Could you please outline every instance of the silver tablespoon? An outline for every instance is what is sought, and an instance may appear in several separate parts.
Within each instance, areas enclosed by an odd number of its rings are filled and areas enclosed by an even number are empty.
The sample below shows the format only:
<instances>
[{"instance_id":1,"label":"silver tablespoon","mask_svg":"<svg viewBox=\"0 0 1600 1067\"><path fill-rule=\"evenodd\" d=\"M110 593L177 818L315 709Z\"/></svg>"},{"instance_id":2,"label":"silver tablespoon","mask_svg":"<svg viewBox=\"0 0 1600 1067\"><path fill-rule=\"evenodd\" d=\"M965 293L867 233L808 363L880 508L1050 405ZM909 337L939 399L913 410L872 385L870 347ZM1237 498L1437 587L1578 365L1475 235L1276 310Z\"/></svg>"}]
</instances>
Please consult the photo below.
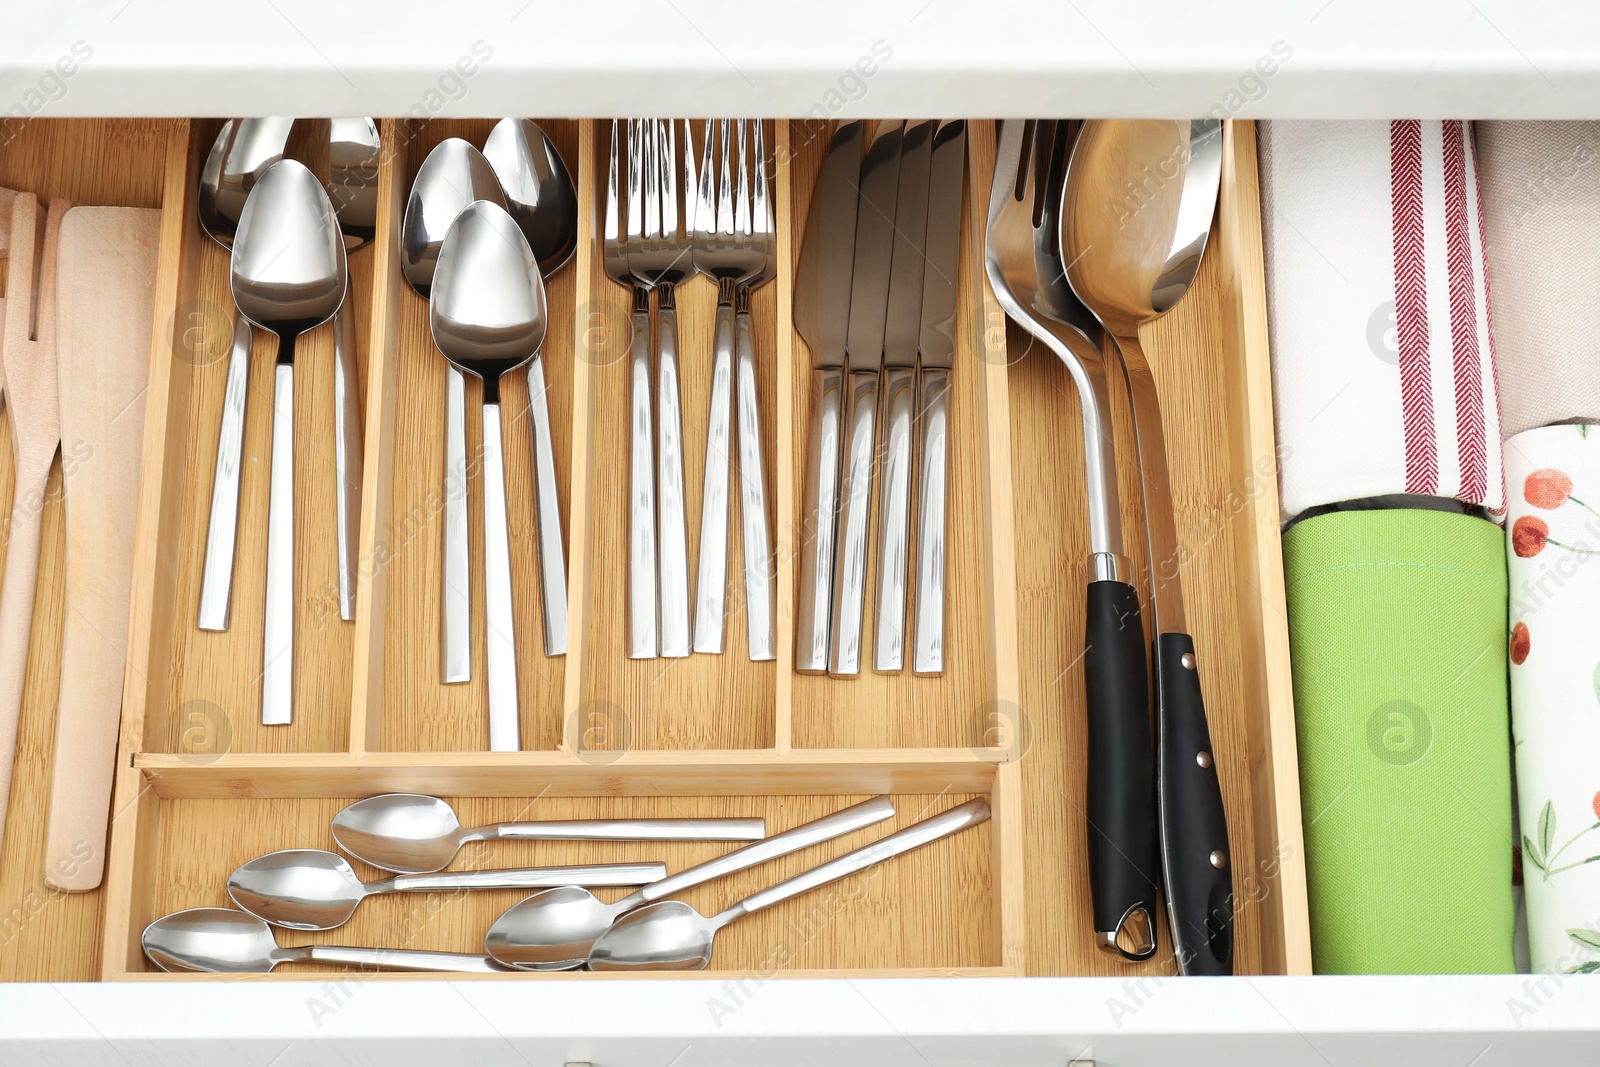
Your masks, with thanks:
<instances>
[{"instance_id":1,"label":"silver tablespoon","mask_svg":"<svg viewBox=\"0 0 1600 1067\"><path fill-rule=\"evenodd\" d=\"M430 298L440 250L452 222L468 205L480 199L506 205L499 182L484 156L464 139L450 138L441 141L421 163L409 194L403 220L400 252L402 273L413 290L425 300ZM443 574L441 594L441 678L447 684L468 682L471 676L471 582L468 545L467 462L464 377L456 367L447 368L443 553Z\"/></svg>"},{"instance_id":2,"label":"silver tablespoon","mask_svg":"<svg viewBox=\"0 0 1600 1067\"><path fill-rule=\"evenodd\" d=\"M242 212L232 252L231 285L238 311L255 325L279 336L275 366L261 708L263 725L288 724L292 718L293 686L294 579L294 353L297 336L331 318L343 301L347 286L347 262L334 210L320 181L302 163L284 158L267 169L253 189Z\"/></svg>"},{"instance_id":3,"label":"silver tablespoon","mask_svg":"<svg viewBox=\"0 0 1600 1067\"><path fill-rule=\"evenodd\" d=\"M596 939L587 961L592 970L623 970L646 969L704 970L711 962L714 937L720 929L739 918L843 878L904 853L979 824L991 817L988 801L978 798L911 826L755 894L709 918L679 900L660 901L624 915Z\"/></svg>"},{"instance_id":4,"label":"silver tablespoon","mask_svg":"<svg viewBox=\"0 0 1600 1067\"><path fill-rule=\"evenodd\" d=\"M332 821L332 837L345 852L373 866L402 873L431 873L445 869L465 843L500 839L657 841L666 840L758 841L765 837L764 818L622 819L533 821L492 824L471 829L463 828L451 806L442 799L426 795L395 793L366 798L346 806Z\"/></svg>"},{"instance_id":5,"label":"silver tablespoon","mask_svg":"<svg viewBox=\"0 0 1600 1067\"><path fill-rule=\"evenodd\" d=\"M527 119L504 119L495 125L485 142L483 152L499 180L511 215L522 230L546 280L569 260L577 244L578 200L574 183L555 145L538 125ZM567 648L567 594L559 499L543 355L536 353L528 365L527 381L536 503L537 540L544 625L544 649L547 656L565 655Z\"/></svg>"},{"instance_id":6,"label":"silver tablespoon","mask_svg":"<svg viewBox=\"0 0 1600 1067\"><path fill-rule=\"evenodd\" d=\"M248 319L239 314L234 320L207 529L198 618L199 629L225 632L229 626L241 479L242 451L252 333ZM202 229L220 246L231 251L246 198L266 169L282 158L295 119L283 117L228 120L220 130L203 167L198 190L197 213Z\"/></svg>"},{"instance_id":7,"label":"silver tablespoon","mask_svg":"<svg viewBox=\"0 0 1600 1067\"><path fill-rule=\"evenodd\" d=\"M544 890L513 906L495 921L485 938L485 950L499 962L526 970L566 970L583 966L596 939L619 918L630 911L699 884L743 870L893 817L894 809L891 799L882 795L703 863L641 889L611 904L603 903L584 887L568 886Z\"/></svg>"},{"instance_id":8,"label":"silver tablespoon","mask_svg":"<svg viewBox=\"0 0 1600 1067\"><path fill-rule=\"evenodd\" d=\"M346 303L334 317L334 354L335 466L340 616L343 621L354 620L359 509L363 475L362 424L353 331L348 321L350 312ZM375 238L381 145L376 125L370 117L330 119L329 191L349 255Z\"/></svg>"},{"instance_id":9,"label":"silver tablespoon","mask_svg":"<svg viewBox=\"0 0 1600 1067\"><path fill-rule=\"evenodd\" d=\"M483 390L484 543L489 729L490 751L517 751L520 747L520 719L500 396L500 379L527 363L539 350L546 332L548 313L542 277L525 236L504 208L490 201L476 201L460 213L449 228L438 258L430 299L430 321L435 344L456 369L481 378Z\"/></svg>"},{"instance_id":10,"label":"silver tablespoon","mask_svg":"<svg viewBox=\"0 0 1600 1067\"><path fill-rule=\"evenodd\" d=\"M299 930L330 930L348 921L361 901L370 896L396 892L539 888L574 884L598 886L638 886L662 879L666 869L661 863L633 863L501 869L419 875L403 875L364 884L346 859L324 850L297 849L270 853L241 865L228 877L227 889L236 905L274 925Z\"/></svg>"},{"instance_id":11,"label":"silver tablespoon","mask_svg":"<svg viewBox=\"0 0 1600 1067\"><path fill-rule=\"evenodd\" d=\"M484 956L448 952L314 945L280 948L270 926L257 917L233 909L208 907L179 911L159 918L144 929L141 940L145 955L162 970L239 974L271 972L280 963L299 962L329 963L391 970L445 972L502 973L511 970Z\"/></svg>"}]
</instances>

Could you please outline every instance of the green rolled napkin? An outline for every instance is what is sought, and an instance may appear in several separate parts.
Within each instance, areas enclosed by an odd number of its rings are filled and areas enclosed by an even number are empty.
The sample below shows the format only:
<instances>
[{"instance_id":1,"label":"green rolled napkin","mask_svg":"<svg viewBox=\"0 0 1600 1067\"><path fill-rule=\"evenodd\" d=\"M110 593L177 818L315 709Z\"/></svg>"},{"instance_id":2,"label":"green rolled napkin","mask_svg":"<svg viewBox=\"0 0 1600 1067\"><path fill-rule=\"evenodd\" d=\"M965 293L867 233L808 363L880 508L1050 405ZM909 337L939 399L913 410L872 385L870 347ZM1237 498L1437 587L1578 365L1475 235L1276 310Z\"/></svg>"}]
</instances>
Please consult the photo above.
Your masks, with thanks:
<instances>
[{"instance_id":1,"label":"green rolled napkin","mask_svg":"<svg viewBox=\"0 0 1600 1067\"><path fill-rule=\"evenodd\" d=\"M1283 538L1314 966L1318 974L1496 973L1513 972L1512 829L1507 674L1507 586L1503 530L1488 521L1462 514L1410 509L1334 512L1295 523Z\"/></svg>"}]
</instances>

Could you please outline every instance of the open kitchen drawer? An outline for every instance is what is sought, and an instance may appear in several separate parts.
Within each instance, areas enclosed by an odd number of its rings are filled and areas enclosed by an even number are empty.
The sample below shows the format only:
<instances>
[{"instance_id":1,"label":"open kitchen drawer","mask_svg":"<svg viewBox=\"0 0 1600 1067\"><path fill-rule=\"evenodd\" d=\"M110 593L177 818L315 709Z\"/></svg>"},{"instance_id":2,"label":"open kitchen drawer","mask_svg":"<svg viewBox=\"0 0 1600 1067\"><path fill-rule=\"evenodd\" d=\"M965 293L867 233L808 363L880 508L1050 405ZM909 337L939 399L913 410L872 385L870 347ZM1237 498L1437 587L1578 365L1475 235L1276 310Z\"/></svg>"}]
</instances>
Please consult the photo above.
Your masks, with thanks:
<instances>
[{"instance_id":1,"label":"open kitchen drawer","mask_svg":"<svg viewBox=\"0 0 1600 1067\"><path fill-rule=\"evenodd\" d=\"M298 358L296 722L284 728L258 725L269 409L250 402L232 630L205 634L194 626L230 317L226 254L198 229L194 187L217 121L36 120L0 150L0 185L91 202L161 206L163 214L128 673L107 879L98 892L66 897L44 888L39 872L63 610L60 499L49 502L10 835L0 862L0 981L215 981L155 971L138 949L142 926L172 909L227 903L224 880L239 862L280 847L332 847L327 821L347 799L392 790L448 796L467 825L504 819L668 815L764 815L774 832L876 792L896 794L899 826L976 794L991 799L992 822L893 862L837 894L799 898L722 933L712 976L1151 976L1174 973L1170 950L1140 966L1102 954L1092 945L1084 827L1083 592L1088 557L1077 402L1061 365L1007 323L983 280L981 239L995 144L993 123L971 123L954 385L947 672L939 677L867 674L847 682L793 672L793 627L809 354L791 326L794 268L813 182L828 138L825 122L774 122L779 272L753 304L778 572L777 663L752 663L744 653L741 582L735 580L726 655L631 662L623 651L625 548L627 294L607 279L595 247L610 123L558 119L547 124L583 188L578 253L549 283L551 325L544 347L568 549L572 644L564 660L542 656L530 492L514 490L509 502L525 752L488 753L485 683L442 687L437 670L444 364L429 341L426 306L401 279L395 248L405 193L422 157L446 135L482 142L489 121L385 121L377 240L349 261L366 422L358 618L340 623L334 581L331 326L305 337ZM1218 236L1192 294L1145 336L1167 413L1182 558L1232 838L1240 974L1308 974L1310 959L1282 582L1253 127L1229 128ZM321 935L279 931L280 940L476 951L487 924L520 893L372 899L346 927ZM700 278L679 294L689 515L698 513L714 289ZM542 843L462 855L480 865L660 858L673 870L715 855L715 845ZM811 852L688 893L691 903L715 907L810 864ZM506 447L513 486L530 484L527 437L512 430ZM475 659L483 663L482 568L474 529ZM251 395L270 388L270 339L257 334ZM494 982L606 982L606 975L490 976ZM307 969L286 968L259 981L292 982ZM518 377L506 401L517 412L527 396ZM0 494L9 490L9 455L0 454ZM470 515L480 522L479 481L472 479ZM835 855L883 831L828 845ZM1118 452L1134 454L1121 419ZM1140 499L1130 471L1121 498ZM469 445L481 432L469 402ZM325 167L309 143L295 154Z\"/></svg>"}]
</instances>

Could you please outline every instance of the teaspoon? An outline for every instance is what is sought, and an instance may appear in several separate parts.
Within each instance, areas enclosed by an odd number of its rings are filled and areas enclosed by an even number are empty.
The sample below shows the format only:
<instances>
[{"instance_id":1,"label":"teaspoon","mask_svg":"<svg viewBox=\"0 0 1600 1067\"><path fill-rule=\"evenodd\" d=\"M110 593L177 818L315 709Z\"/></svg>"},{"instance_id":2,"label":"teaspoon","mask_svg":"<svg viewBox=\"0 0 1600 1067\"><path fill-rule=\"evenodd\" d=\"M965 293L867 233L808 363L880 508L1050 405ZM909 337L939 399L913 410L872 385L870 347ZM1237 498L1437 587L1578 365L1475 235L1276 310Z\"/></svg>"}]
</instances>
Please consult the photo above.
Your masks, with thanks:
<instances>
[{"instance_id":1,"label":"teaspoon","mask_svg":"<svg viewBox=\"0 0 1600 1067\"><path fill-rule=\"evenodd\" d=\"M344 298L347 285L347 260L332 205L320 181L301 163L287 158L272 165L257 182L242 211L232 253L231 286L239 312L253 324L279 336L275 366L262 687L262 724L288 724L292 719L294 602L294 355L297 336L334 316Z\"/></svg>"},{"instance_id":2,"label":"teaspoon","mask_svg":"<svg viewBox=\"0 0 1600 1067\"><path fill-rule=\"evenodd\" d=\"M332 820L332 834L339 847L356 858L379 868L404 873L431 873L445 869L465 843L494 840L656 840L758 841L765 837L765 819L748 818L555 820L492 824L471 829L463 828L451 806L442 799L426 795L396 793L371 797L348 805Z\"/></svg>"},{"instance_id":3,"label":"teaspoon","mask_svg":"<svg viewBox=\"0 0 1600 1067\"><path fill-rule=\"evenodd\" d=\"M269 925L257 917L229 908L194 908L165 915L146 927L140 939L146 956L162 970L241 974L269 972L283 962L316 962L405 971L502 973L511 970L484 956L444 952L316 945L280 948Z\"/></svg>"},{"instance_id":4,"label":"teaspoon","mask_svg":"<svg viewBox=\"0 0 1600 1067\"><path fill-rule=\"evenodd\" d=\"M575 884L598 886L636 886L660 880L666 873L661 863L606 864L484 870L441 874L399 875L382 881L361 882L347 860L324 850L295 849L270 853L241 865L228 877L227 889L236 905L274 925L299 930L331 930L348 921L361 901L370 896L396 892L538 888Z\"/></svg>"},{"instance_id":5,"label":"teaspoon","mask_svg":"<svg viewBox=\"0 0 1600 1067\"><path fill-rule=\"evenodd\" d=\"M988 820L991 807L980 797L911 826L757 893L709 918L679 900L663 900L624 915L595 940L588 959L591 970L669 969L674 970L703 970L710 964L715 934L722 928L739 918L843 878L894 857Z\"/></svg>"}]
</instances>

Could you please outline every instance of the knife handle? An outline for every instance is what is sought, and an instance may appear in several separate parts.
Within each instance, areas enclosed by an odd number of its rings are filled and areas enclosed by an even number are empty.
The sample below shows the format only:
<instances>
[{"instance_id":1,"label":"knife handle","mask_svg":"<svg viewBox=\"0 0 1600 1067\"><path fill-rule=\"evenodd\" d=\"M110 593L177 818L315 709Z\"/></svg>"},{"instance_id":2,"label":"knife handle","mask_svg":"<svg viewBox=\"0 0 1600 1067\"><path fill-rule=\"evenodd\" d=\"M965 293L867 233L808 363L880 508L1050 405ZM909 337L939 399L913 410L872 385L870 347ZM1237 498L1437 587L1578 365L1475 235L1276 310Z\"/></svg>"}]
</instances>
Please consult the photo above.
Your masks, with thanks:
<instances>
[{"instance_id":1,"label":"knife handle","mask_svg":"<svg viewBox=\"0 0 1600 1067\"><path fill-rule=\"evenodd\" d=\"M1159 634L1155 642L1158 736L1158 779L1161 838L1166 893L1179 971L1186 975L1231 975L1233 971L1233 888L1226 816L1212 750L1192 638L1185 633Z\"/></svg>"},{"instance_id":2,"label":"knife handle","mask_svg":"<svg viewBox=\"0 0 1600 1067\"><path fill-rule=\"evenodd\" d=\"M920 465L918 539L916 552L915 621L913 632L912 670L916 675L935 675L943 673L944 635L949 396L949 370L924 368L921 372L919 421L921 436L918 452Z\"/></svg>"},{"instance_id":3,"label":"knife handle","mask_svg":"<svg viewBox=\"0 0 1600 1067\"><path fill-rule=\"evenodd\" d=\"M836 677L854 677L860 673L869 531L871 526L872 494L876 464L876 411L878 403L880 372L852 372L846 389L844 418L845 440L844 473L839 511L839 544L834 580L829 675Z\"/></svg>"},{"instance_id":4,"label":"knife handle","mask_svg":"<svg viewBox=\"0 0 1600 1067\"><path fill-rule=\"evenodd\" d=\"M1134 961L1151 958L1156 950L1156 878L1159 867L1156 797L1145 642L1137 593L1130 584L1105 579L1088 584L1085 664L1088 734L1087 803L1089 862L1095 929L1099 946Z\"/></svg>"},{"instance_id":5,"label":"knife handle","mask_svg":"<svg viewBox=\"0 0 1600 1067\"><path fill-rule=\"evenodd\" d=\"M873 649L874 671L885 673L901 672L904 665L913 469L911 442L917 375L913 367L892 367L884 371L884 464L880 509L877 583L876 628Z\"/></svg>"},{"instance_id":6,"label":"knife handle","mask_svg":"<svg viewBox=\"0 0 1600 1067\"><path fill-rule=\"evenodd\" d=\"M688 658L692 643L681 407L677 320L672 286L662 286L657 318L657 436L658 526L660 633L660 656L668 658Z\"/></svg>"},{"instance_id":7,"label":"knife handle","mask_svg":"<svg viewBox=\"0 0 1600 1067\"><path fill-rule=\"evenodd\" d=\"M796 614L795 670L801 673L827 673L835 555L837 532L844 372L840 367L813 370L809 407L809 420L804 488L804 522L799 549L798 600Z\"/></svg>"}]
</instances>

